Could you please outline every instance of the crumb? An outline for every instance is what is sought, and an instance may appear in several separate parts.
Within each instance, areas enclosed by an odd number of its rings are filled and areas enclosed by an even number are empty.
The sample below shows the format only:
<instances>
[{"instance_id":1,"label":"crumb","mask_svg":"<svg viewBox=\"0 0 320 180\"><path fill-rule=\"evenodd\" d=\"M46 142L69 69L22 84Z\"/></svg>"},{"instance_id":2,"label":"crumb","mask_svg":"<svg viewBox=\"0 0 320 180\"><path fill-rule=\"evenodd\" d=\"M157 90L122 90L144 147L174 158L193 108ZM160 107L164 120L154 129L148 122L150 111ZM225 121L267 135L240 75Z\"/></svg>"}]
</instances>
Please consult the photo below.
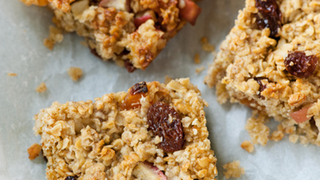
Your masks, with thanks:
<instances>
[{"instance_id":1,"label":"crumb","mask_svg":"<svg viewBox=\"0 0 320 180\"><path fill-rule=\"evenodd\" d=\"M36 89L36 91L40 93L44 93L47 89L46 85L43 81Z\"/></svg>"},{"instance_id":2,"label":"crumb","mask_svg":"<svg viewBox=\"0 0 320 180\"><path fill-rule=\"evenodd\" d=\"M224 171L223 173L227 179L232 178L230 177L234 178L238 178L245 173L245 171L243 167L240 167L240 162L238 161L234 161L229 163L228 163L224 165L223 164L223 168L227 171Z\"/></svg>"},{"instance_id":3,"label":"crumb","mask_svg":"<svg viewBox=\"0 0 320 180\"><path fill-rule=\"evenodd\" d=\"M196 68L196 72L197 74L203 71L204 69L205 71L205 67L204 66L200 66L202 67Z\"/></svg>"},{"instance_id":4,"label":"crumb","mask_svg":"<svg viewBox=\"0 0 320 180\"><path fill-rule=\"evenodd\" d=\"M210 44L203 44L202 47L203 50L209 52L214 52L215 50L215 46Z\"/></svg>"},{"instance_id":5,"label":"crumb","mask_svg":"<svg viewBox=\"0 0 320 180\"><path fill-rule=\"evenodd\" d=\"M246 124L245 127L245 128L249 134L253 143L253 144L257 144L266 145L269 139L269 135L270 131L269 127L264 124L268 121L268 117L266 115L260 114L259 115L257 111L253 111L252 116L252 117L248 119Z\"/></svg>"},{"instance_id":6,"label":"crumb","mask_svg":"<svg viewBox=\"0 0 320 180\"><path fill-rule=\"evenodd\" d=\"M61 30L53 26L50 26L50 28L49 37L45 39L44 40L44 44L48 49L52 50L54 46L54 44L58 42L58 43L62 42L63 38L63 35Z\"/></svg>"},{"instance_id":7,"label":"crumb","mask_svg":"<svg viewBox=\"0 0 320 180\"><path fill-rule=\"evenodd\" d=\"M215 46L210 44L208 41L209 40L205 37L202 37L200 41L202 45L202 49L205 51L210 52L214 52L215 50Z\"/></svg>"},{"instance_id":8,"label":"crumb","mask_svg":"<svg viewBox=\"0 0 320 180\"><path fill-rule=\"evenodd\" d=\"M21 0L23 3L29 6L30 5L44 6L48 5L49 2L46 0Z\"/></svg>"},{"instance_id":9,"label":"crumb","mask_svg":"<svg viewBox=\"0 0 320 180\"><path fill-rule=\"evenodd\" d=\"M201 63L201 59L200 58L199 53L196 53L194 57L194 63L197 64Z\"/></svg>"},{"instance_id":10,"label":"crumb","mask_svg":"<svg viewBox=\"0 0 320 180\"><path fill-rule=\"evenodd\" d=\"M79 43L85 47L88 47L88 43L85 41L82 41Z\"/></svg>"},{"instance_id":11,"label":"crumb","mask_svg":"<svg viewBox=\"0 0 320 180\"><path fill-rule=\"evenodd\" d=\"M15 73L7 73L7 76L13 76L11 77L16 76L18 75Z\"/></svg>"},{"instance_id":12,"label":"crumb","mask_svg":"<svg viewBox=\"0 0 320 180\"><path fill-rule=\"evenodd\" d=\"M284 136L284 132L280 130L276 130L272 132L270 139L277 142L281 140L281 138L282 140Z\"/></svg>"},{"instance_id":13,"label":"crumb","mask_svg":"<svg viewBox=\"0 0 320 180\"><path fill-rule=\"evenodd\" d=\"M27 152L28 150L29 158L30 160L34 160L37 156L38 157L41 151L41 145L40 145L36 143L32 145L28 148Z\"/></svg>"},{"instance_id":14,"label":"crumb","mask_svg":"<svg viewBox=\"0 0 320 180\"><path fill-rule=\"evenodd\" d=\"M78 81L81 77L83 74L83 72L81 68L75 67L70 67L68 71L69 76L70 76L73 81Z\"/></svg>"},{"instance_id":15,"label":"crumb","mask_svg":"<svg viewBox=\"0 0 320 180\"><path fill-rule=\"evenodd\" d=\"M208 39L206 37L202 37L200 41L202 45L205 44L209 43L208 42Z\"/></svg>"},{"instance_id":16,"label":"crumb","mask_svg":"<svg viewBox=\"0 0 320 180\"><path fill-rule=\"evenodd\" d=\"M249 141L244 141L243 143L242 141L241 148L242 148L248 152L251 153L254 151L254 145Z\"/></svg>"},{"instance_id":17,"label":"crumb","mask_svg":"<svg viewBox=\"0 0 320 180\"><path fill-rule=\"evenodd\" d=\"M164 84L168 84L171 80L174 80L172 78L166 75L165 77Z\"/></svg>"}]
</instances>

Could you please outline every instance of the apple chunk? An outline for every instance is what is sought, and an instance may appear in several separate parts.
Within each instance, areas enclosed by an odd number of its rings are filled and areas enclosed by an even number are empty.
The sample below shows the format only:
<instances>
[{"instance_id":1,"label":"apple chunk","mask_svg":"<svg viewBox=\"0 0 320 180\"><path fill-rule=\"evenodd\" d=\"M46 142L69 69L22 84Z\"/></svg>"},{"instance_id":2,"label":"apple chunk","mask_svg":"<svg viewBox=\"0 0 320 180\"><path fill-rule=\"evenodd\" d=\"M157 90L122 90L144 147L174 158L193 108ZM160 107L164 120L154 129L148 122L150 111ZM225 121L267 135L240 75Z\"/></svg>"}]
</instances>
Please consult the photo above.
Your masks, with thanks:
<instances>
[{"instance_id":1,"label":"apple chunk","mask_svg":"<svg viewBox=\"0 0 320 180\"><path fill-rule=\"evenodd\" d=\"M100 6L105 8L112 7L113 7L120 11L129 11L130 7L129 9L129 0L102 0L99 5Z\"/></svg>"},{"instance_id":2,"label":"apple chunk","mask_svg":"<svg viewBox=\"0 0 320 180\"><path fill-rule=\"evenodd\" d=\"M307 113L309 109L312 106L308 105L310 106L306 106L299 110L294 112L290 113L290 117L296 121L298 123L302 123L310 119L311 118L307 118Z\"/></svg>"},{"instance_id":3,"label":"apple chunk","mask_svg":"<svg viewBox=\"0 0 320 180\"><path fill-rule=\"evenodd\" d=\"M71 4L71 9L72 13L76 16L81 15L85 10L89 8L89 0L79 0L81 1L77 1Z\"/></svg>"},{"instance_id":4,"label":"apple chunk","mask_svg":"<svg viewBox=\"0 0 320 180\"><path fill-rule=\"evenodd\" d=\"M150 163L145 162L141 162L139 163L138 163L136 167L135 167L133 171L133 175L140 180L167 180L167 179L163 172L159 170L156 166L151 165Z\"/></svg>"},{"instance_id":5,"label":"apple chunk","mask_svg":"<svg viewBox=\"0 0 320 180\"><path fill-rule=\"evenodd\" d=\"M196 21L198 17L201 12L201 9L197 4L190 0L181 0L186 2L182 4L184 7L180 9L180 16L189 22L190 24L195 25Z\"/></svg>"}]
</instances>

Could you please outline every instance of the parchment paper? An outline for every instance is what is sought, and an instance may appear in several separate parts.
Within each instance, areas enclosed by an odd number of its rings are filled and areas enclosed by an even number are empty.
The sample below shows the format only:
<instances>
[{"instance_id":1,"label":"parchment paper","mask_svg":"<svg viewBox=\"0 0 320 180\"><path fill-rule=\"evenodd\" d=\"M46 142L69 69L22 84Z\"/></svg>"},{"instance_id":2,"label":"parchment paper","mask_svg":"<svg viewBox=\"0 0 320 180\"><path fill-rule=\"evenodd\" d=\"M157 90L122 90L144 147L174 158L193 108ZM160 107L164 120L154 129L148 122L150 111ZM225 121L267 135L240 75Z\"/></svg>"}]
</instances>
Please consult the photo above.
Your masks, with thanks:
<instances>
[{"instance_id":1,"label":"parchment paper","mask_svg":"<svg viewBox=\"0 0 320 180\"><path fill-rule=\"evenodd\" d=\"M139 81L159 81L163 82L165 75L175 78L190 77L191 81L199 87L203 94L203 98L209 103L206 113L212 146L218 159L219 179L224 179L222 164L236 160L240 161L246 172L240 179L248 179L252 180L261 179L289 179L293 180L310 179L319 179L320 171L320 148L312 145L306 147L302 145L289 143L287 137L277 143L271 141L264 147L256 145L254 153L250 154L240 148L241 141L251 140L244 128L245 122L251 112L245 106L227 104L222 106L217 103L214 90L209 88L202 83L209 65L213 59L212 55L203 51L199 42L201 37L206 36L212 44L218 46L225 37L233 25L238 11L244 7L244 0L203 0L199 5L204 9L195 27L188 25L173 39L169 43L157 59L150 65L146 71L137 71L132 74L127 73L125 68L120 68L111 62L102 62L90 53L88 49L79 43L84 40L74 34L66 35L62 44L55 46L54 51L49 51L42 43L43 39L47 37L52 15L47 9L33 6L27 7L17 0L0 0L0 8L0 112L0 180L45 180L45 162L41 157L31 162L28 158L27 150L30 145L40 142L40 137L34 136L32 129L34 124L33 117L41 109L50 106L52 102L57 101L63 103L70 100L75 101L91 99L102 96L103 94L126 90L132 85ZM70 66L81 67L84 72L84 77L78 82L74 82L69 78L67 71ZM48 91L43 94L36 93L35 88L42 82L46 82ZM195 53L199 53L202 61L201 65L194 65L193 60ZM195 74L195 69L204 65L207 69L199 74ZM15 77L10 77L5 74L10 72L19 74ZM275 127L275 123L270 124Z\"/></svg>"}]
</instances>

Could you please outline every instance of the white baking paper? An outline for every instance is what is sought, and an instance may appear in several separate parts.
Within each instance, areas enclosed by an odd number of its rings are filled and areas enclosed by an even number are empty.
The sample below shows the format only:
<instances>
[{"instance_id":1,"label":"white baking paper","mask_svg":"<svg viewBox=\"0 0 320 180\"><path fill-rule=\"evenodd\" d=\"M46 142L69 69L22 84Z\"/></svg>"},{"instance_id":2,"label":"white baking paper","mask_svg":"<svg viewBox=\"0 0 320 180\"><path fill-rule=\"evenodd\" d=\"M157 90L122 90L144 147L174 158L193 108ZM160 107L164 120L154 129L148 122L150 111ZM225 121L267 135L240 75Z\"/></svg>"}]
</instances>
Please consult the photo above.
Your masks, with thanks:
<instances>
[{"instance_id":1,"label":"white baking paper","mask_svg":"<svg viewBox=\"0 0 320 180\"><path fill-rule=\"evenodd\" d=\"M40 142L40 137L34 136L32 129L34 124L33 117L41 109L50 106L52 102L56 101L60 102L86 100L101 96L106 93L124 91L137 82L142 81L164 81L165 75L175 78L190 77L191 81L202 91L203 97L209 104L206 113L212 146L218 159L219 179L225 179L222 166L226 163L237 159L245 169L245 174L240 179L261 180L287 180L315 180L320 179L320 148L312 145L305 147L300 144L289 143L287 137L277 143L271 141L264 147L256 145L254 153L250 154L240 148L240 144L245 140L250 140L248 133L244 130L245 122L251 113L246 107L236 104L219 105L216 101L215 91L202 84L209 64L213 61L213 55L202 50L200 40L204 36L208 38L211 44L218 46L232 27L238 11L244 7L244 0L204 0L199 3L203 10L195 27L188 25L174 38L151 65L144 71L139 70L130 75L125 68L120 68L112 62L103 62L92 55L88 49L79 43L84 40L74 34L64 36L64 41L55 47L53 52L43 46L43 40L48 34L48 28L51 23L52 14L48 9L33 6L27 7L17 0L0 0L0 114L0 180L45 180L45 161L40 157L33 161L29 161L27 150L30 145ZM84 70L84 77L78 82L73 82L67 74L67 69L72 66L79 67ZM49 90L43 94L36 93L35 89L41 82L45 82ZM200 53L201 64L195 65L192 59L196 53ZM195 74L195 69L203 66L207 69L199 74ZM17 77L9 77L6 73L17 73Z\"/></svg>"}]
</instances>

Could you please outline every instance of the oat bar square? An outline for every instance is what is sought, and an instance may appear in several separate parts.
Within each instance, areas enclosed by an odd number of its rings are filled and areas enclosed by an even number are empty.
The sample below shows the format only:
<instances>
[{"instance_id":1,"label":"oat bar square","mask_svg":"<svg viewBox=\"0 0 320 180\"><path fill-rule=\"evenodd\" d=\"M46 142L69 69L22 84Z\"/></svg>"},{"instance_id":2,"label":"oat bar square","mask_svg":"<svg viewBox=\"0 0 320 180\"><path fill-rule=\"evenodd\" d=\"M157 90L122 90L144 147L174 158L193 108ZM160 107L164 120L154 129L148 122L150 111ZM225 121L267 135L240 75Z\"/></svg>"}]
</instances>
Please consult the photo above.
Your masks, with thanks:
<instances>
[{"instance_id":1,"label":"oat bar square","mask_svg":"<svg viewBox=\"0 0 320 180\"><path fill-rule=\"evenodd\" d=\"M191 0L96 0L20 0L29 5L33 4L41 6L48 6L53 10L54 14L53 21L58 28L50 27L50 37L44 41L45 45L51 49L56 42L61 42L63 38L62 31L67 32L75 32L79 35L85 37L89 47L93 53L104 60L114 60L118 65L126 67L129 72L133 72L136 69L145 69L156 57L165 46L169 39L173 38L184 25L188 22L194 25L201 9L196 3Z\"/></svg>"},{"instance_id":2,"label":"oat bar square","mask_svg":"<svg viewBox=\"0 0 320 180\"><path fill-rule=\"evenodd\" d=\"M86 180L97 179L101 180L108 179L140 179L145 180L162 179L194 179L213 180L217 174L215 153L210 147L205 115L203 108L208 105L200 96L200 91L186 79L171 80L167 85L156 82L144 83L146 82L137 83L126 92L113 93L105 95L92 101L68 102L64 104L56 102L50 107L42 110L35 117L35 124L34 129L35 133L41 135L41 145L43 153L47 160L46 176L48 180L64 180L79 179Z\"/></svg>"},{"instance_id":3,"label":"oat bar square","mask_svg":"<svg viewBox=\"0 0 320 180\"><path fill-rule=\"evenodd\" d=\"M320 68L318 68L320 52L320 10L319 1L313 0L246 0L245 8L240 12L234 26L224 42L221 44L220 51L217 57L211 67L205 81L210 87L215 86L219 102L223 103L229 100L232 102L239 102L259 111L262 114L272 117L281 122L278 128L278 132L274 133L278 140L284 136L278 133L281 132L291 134L291 141L295 142L299 139L301 143L305 144L310 143L320 145L320 138L319 134L320 122L320 103L319 99L320 95Z\"/></svg>"}]
</instances>

